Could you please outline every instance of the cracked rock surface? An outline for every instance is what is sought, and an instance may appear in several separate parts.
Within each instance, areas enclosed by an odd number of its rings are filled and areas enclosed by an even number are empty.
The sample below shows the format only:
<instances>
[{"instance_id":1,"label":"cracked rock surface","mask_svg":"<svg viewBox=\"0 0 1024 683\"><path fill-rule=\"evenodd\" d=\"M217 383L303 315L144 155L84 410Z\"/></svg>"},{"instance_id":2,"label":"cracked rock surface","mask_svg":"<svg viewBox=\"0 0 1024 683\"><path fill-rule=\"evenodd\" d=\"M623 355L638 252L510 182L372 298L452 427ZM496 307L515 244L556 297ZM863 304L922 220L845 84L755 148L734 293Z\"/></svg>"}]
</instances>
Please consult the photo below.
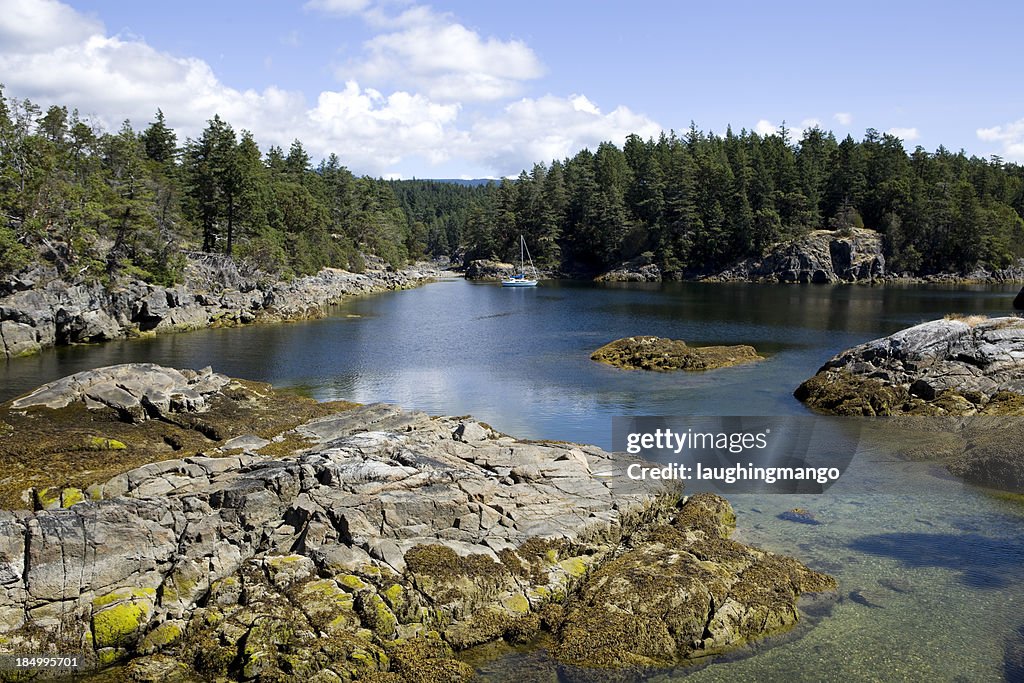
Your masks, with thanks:
<instances>
[{"instance_id":1,"label":"cracked rock surface","mask_svg":"<svg viewBox=\"0 0 1024 683\"><path fill-rule=\"evenodd\" d=\"M0 651L81 652L93 666L129 660L126 674L134 680L206 680L221 677L243 680L465 680L473 674L457 652L489 641L532 642L542 634L571 679L596 668L646 670L712 655L787 628L797 621L799 593L835 590L835 581L796 562L728 539L736 520L726 500L706 493L684 500L679 491L623 478L621 457L587 445L520 441L469 418L435 417L376 403L317 415L272 437L213 441L207 453L150 462L89 486L87 496L59 495L62 507L0 511ZM95 385L79 377L33 398L55 404L75 395L64 408L22 407L34 411L68 411ZM141 375L218 385L221 376L140 365ZM238 380L224 381L203 398L214 408ZM85 410L131 419L100 401ZM123 367L96 371L98 378L127 372Z\"/></svg>"}]
</instances>

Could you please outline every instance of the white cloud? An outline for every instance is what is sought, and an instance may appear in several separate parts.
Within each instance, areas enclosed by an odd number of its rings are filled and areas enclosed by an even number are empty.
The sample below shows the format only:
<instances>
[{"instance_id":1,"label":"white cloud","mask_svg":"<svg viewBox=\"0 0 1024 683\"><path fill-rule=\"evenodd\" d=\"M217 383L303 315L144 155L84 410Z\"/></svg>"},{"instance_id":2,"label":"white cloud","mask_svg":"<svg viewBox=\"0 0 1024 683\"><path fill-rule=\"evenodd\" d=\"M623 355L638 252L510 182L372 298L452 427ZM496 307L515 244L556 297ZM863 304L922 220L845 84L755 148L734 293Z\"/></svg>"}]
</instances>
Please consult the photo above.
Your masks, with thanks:
<instances>
[{"instance_id":1,"label":"white cloud","mask_svg":"<svg viewBox=\"0 0 1024 683\"><path fill-rule=\"evenodd\" d=\"M822 123L819 119L815 118L806 118L801 121L800 126L801 131L817 127L821 127Z\"/></svg>"},{"instance_id":2,"label":"white cloud","mask_svg":"<svg viewBox=\"0 0 1024 683\"><path fill-rule=\"evenodd\" d=\"M342 92L321 92L316 107L308 112L309 121L313 124L305 134L310 145L322 153L334 151L347 160L355 158L364 163L373 163L386 167L398 164L405 156L421 156L434 165L448 160L450 144L459 141L460 135L452 126L458 114L459 105L434 103L421 95L398 92L386 96L373 89L361 89L355 81L349 81Z\"/></svg>"},{"instance_id":3,"label":"white cloud","mask_svg":"<svg viewBox=\"0 0 1024 683\"><path fill-rule=\"evenodd\" d=\"M567 98L546 95L540 98L525 98L508 105L500 115L483 119L474 124L465 141L469 147L460 151L463 155L479 161L496 170L498 175L514 174L536 162L564 158L584 147L594 148L603 141L611 141L621 145L628 134L635 133L644 138L657 136L663 130L656 122L621 105L604 115L598 107L583 95L573 95Z\"/></svg>"},{"instance_id":4,"label":"white cloud","mask_svg":"<svg viewBox=\"0 0 1024 683\"><path fill-rule=\"evenodd\" d=\"M405 25L404 29L375 36L364 44L367 56L340 69L339 74L347 78L353 76L372 82L382 82L424 91L430 98L457 101L489 101L507 98L521 93L523 81L537 78L544 72L539 59L525 43L515 40L504 41L493 37L486 38L443 15L438 15L417 6L401 15L398 20Z\"/></svg>"},{"instance_id":5,"label":"white cloud","mask_svg":"<svg viewBox=\"0 0 1024 683\"><path fill-rule=\"evenodd\" d=\"M5 53L16 53L42 51L53 49L71 42L80 41L103 30L102 24L77 12L72 8L54 0L4 0L0 9L0 45Z\"/></svg>"},{"instance_id":6,"label":"white cloud","mask_svg":"<svg viewBox=\"0 0 1024 683\"><path fill-rule=\"evenodd\" d=\"M853 121L853 117L851 113L847 112L836 112L833 117L839 124L843 126L847 126L851 125Z\"/></svg>"},{"instance_id":7,"label":"white cloud","mask_svg":"<svg viewBox=\"0 0 1024 683\"><path fill-rule=\"evenodd\" d=\"M754 131L761 136L769 136L774 134L778 131L778 126L771 122L765 119L760 119L754 127Z\"/></svg>"},{"instance_id":8,"label":"white cloud","mask_svg":"<svg viewBox=\"0 0 1024 683\"><path fill-rule=\"evenodd\" d=\"M906 142L916 141L920 137L918 129L915 127L908 128L904 127L893 127L886 130L887 134L897 137Z\"/></svg>"},{"instance_id":9,"label":"white cloud","mask_svg":"<svg viewBox=\"0 0 1024 683\"><path fill-rule=\"evenodd\" d=\"M977 129L976 134L979 139L986 142L997 142L1001 144L1001 155L1009 160L1024 162L1024 117L1018 120L1004 125Z\"/></svg>"},{"instance_id":10,"label":"white cloud","mask_svg":"<svg viewBox=\"0 0 1024 683\"><path fill-rule=\"evenodd\" d=\"M76 108L108 130L116 130L123 118L130 118L138 129L145 127L160 107L180 138L196 137L215 112L237 129L251 129L261 144L287 146L297 137L315 157L335 152L357 173L430 176L430 169L441 166L478 177L512 175L538 161L560 158L607 139L620 144L629 132L655 137L662 128L647 117L620 106L606 113L583 94L520 99L490 113L481 110L468 116L461 102L432 96L430 88L420 91L397 89L386 93L366 85L374 81L348 79L342 89L319 92L312 107L304 94L272 86L262 90L238 90L223 83L206 61L158 51L139 38L107 35L102 24L52 0L5 0L11 11L0 15L0 83L5 83L7 96L29 97L41 105L63 104ZM401 15L405 31L422 29L427 20L427 34L452 37L466 52L445 48L427 56L423 45L401 48L390 39L381 41L381 55L391 50L396 60L424 58L430 66L424 83L453 90L475 80L478 93L484 86L508 92L507 83L530 77L540 69L532 52L524 44L488 39L416 6ZM509 58L489 71L482 71L489 59ZM486 84L487 76L500 82Z\"/></svg>"}]
</instances>

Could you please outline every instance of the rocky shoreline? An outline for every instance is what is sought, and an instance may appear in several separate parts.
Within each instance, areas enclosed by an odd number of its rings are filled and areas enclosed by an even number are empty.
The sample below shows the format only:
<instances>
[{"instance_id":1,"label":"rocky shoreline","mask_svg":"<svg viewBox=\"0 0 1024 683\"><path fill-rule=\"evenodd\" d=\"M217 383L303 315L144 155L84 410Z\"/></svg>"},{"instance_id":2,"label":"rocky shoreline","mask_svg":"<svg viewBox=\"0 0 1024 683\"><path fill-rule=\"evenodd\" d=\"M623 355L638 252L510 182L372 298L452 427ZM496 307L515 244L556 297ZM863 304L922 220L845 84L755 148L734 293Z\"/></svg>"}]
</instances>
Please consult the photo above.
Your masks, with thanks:
<instances>
[{"instance_id":1,"label":"rocky shoreline","mask_svg":"<svg viewBox=\"0 0 1024 683\"><path fill-rule=\"evenodd\" d=\"M650 282L677 281L834 284L843 283L878 284L968 284L1024 282L1024 259L1006 268L989 270L981 267L970 273L939 273L927 275L893 272L888 267L884 254L883 235L873 230L862 228L854 228L846 230L814 230L801 237L774 244L762 256L742 259L721 270L664 270L643 256L622 263L604 273L568 273L565 277L606 282ZM514 272L516 266L487 260L470 261L465 268L466 279L497 280Z\"/></svg>"},{"instance_id":2,"label":"rocky shoreline","mask_svg":"<svg viewBox=\"0 0 1024 683\"><path fill-rule=\"evenodd\" d=\"M50 274L25 275L7 284L8 294L0 299L0 353L7 358L34 354L47 347L216 327L323 317L326 307L348 296L411 288L446 274L432 263L419 263L399 271L370 256L363 274L331 269L289 281L271 281L265 274L240 272L238 264L226 256L191 254L182 284L165 287L134 280L108 287L101 284L69 283Z\"/></svg>"},{"instance_id":3,"label":"rocky shoreline","mask_svg":"<svg viewBox=\"0 0 1024 683\"><path fill-rule=\"evenodd\" d=\"M25 452L39 454L36 477L24 509L0 510L0 652L80 652L90 668L126 661L129 680L350 680L399 681L468 680L473 674L457 652L495 639L546 646L567 680L621 677L707 658L791 627L800 618L795 604L800 593L835 592L836 581L797 562L729 540L736 518L726 500L707 493L684 498L679 490L620 476L620 457L589 445L518 440L470 418L436 417L383 405L321 404L208 371L181 371L150 365L128 365L78 373L0 407L2 457L26 460ZM47 447L38 444L31 424L59 425L64 438ZM98 478L91 468L97 449L122 468ZM66 462L68 470L58 472L46 462Z\"/></svg>"}]
</instances>

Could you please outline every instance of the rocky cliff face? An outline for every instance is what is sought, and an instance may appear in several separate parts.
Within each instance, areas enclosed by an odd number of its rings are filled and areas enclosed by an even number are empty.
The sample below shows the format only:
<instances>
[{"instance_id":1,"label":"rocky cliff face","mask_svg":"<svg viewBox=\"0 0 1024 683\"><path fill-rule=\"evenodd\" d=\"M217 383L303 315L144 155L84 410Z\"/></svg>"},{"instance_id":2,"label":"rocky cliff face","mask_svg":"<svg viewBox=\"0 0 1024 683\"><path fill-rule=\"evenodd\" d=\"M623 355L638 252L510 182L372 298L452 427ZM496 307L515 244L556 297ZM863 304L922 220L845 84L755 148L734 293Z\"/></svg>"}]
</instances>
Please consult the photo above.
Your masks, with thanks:
<instances>
[{"instance_id":1,"label":"rocky cliff face","mask_svg":"<svg viewBox=\"0 0 1024 683\"><path fill-rule=\"evenodd\" d=\"M854 229L847 234L839 231L816 230L801 238L775 245L765 257L743 260L709 279L722 281L735 280L761 282L816 283L860 282L882 279L886 274L881 235L873 230Z\"/></svg>"},{"instance_id":2,"label":"rocky cliff face","mask_svg":"<svg viewBox=\"0 0 1024 683\"><path fill-rule=\"evenodd\" d=\"M658 282L663 279L663 275L659 267L653 263L639 262L624 262L616 268L593 278L599 282Z\"/></svg>"},{"instance_id":3,"label":"rocky cliff face","mask_svg":"<svg viewBox=\"0 0 1024 683\"><path fill-rule=\"evenodd\" d=\"M405 288L421 283L441 273L428 263L393 273L372 260L366 272L358 274L332 269L286 282L267 282L257 274L240 273L234 261L223 257L200 255L189 261L184 284L164 288L134 280L109 289L99 284L73 284L55 278L47 281L19 280L15 291L0 299L0 352L7 357L28 355L50 346L84 342L97 342L118 338L216 326L247 324L252 322L314 317L322 315L325 306L337 302L346 295Z\"/></svg>"},{"instance_id":4,"label":"rocky cliff face","mask_svg":"<svg viewBox=\"0 0 1024 683\"><path fill-rule=\"evenodd\" d=\"M0 652L77 652L93 665L132 658L128 673L134 680L297 677L338 681L386 673L388 681L465 680L473 674L453 653L490 640L531 641L543 630L553 639L552 654L571 668L667 666L724 651L794 624L797 594L835 589L835 581L790 560L728 540L736 520L726 501L706 493L682 502L678 491L617 476L623 465L616 455L585 445L517 441L469 418L434 418L378 404L323 414L276 435L210 436L202 454L150 462L89 486L36 498L36 510L0 510ZM170 420L193 425L227 400L258 414L268 391L217 375L146 366L118 366L56 382L4 407L8 438L17 440L24 421L78 413L80 420L130 420L137 427ZM110 406L118 387L147 410L138 414ZM125 386L126 377L137 371L135 384Z\"/></svg>"}]
</instances>

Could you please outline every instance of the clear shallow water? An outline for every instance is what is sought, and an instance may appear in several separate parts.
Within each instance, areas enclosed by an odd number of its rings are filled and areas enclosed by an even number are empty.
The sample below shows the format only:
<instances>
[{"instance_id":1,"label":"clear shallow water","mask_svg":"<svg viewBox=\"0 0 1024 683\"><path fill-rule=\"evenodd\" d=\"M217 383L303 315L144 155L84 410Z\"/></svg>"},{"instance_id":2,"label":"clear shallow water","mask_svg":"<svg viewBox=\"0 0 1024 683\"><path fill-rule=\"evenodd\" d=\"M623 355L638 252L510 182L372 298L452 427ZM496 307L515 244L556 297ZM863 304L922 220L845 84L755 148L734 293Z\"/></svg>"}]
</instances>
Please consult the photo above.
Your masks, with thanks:
<instances>
[{"instance_id":1,"label":"clear shallow water","mask_svg":"<svg viewBox=\"0 0 1024 683\"><path fill-rule=\"evenodd\" d=\"M437 414L470 414L516 436L570 440L611 446L611 418L618 415L781 415L806 413L790 392L833 354L847 347L947 313L1008 314L1016 286L815 287L730 284L600 285L549 282L536 289L510 289L455 280L408 291L353 300L337 308L333 317L320 321L198 332L88 347L63 348L0 365L0 401L71 372L114 363L145 361L180 367L212 366L220 372L290 387L321 399L391 402ZM1006 642L1024 622L1024 506L937 475L934 465L893 461L890 453L866 450L858 455L840 483L823 496L730 496L738 512L739 539L794 556L839 578L843 598L828 617L743 659L664 675L698 681L791 680L1004 680ZM636 334L667 336L695 344L750 343L770 357L761 363L707 373L656 374L620 371L589 361L589 353L610 340ZM797 506L811 509L822 524L811 526L780 520L776 515ZM504 680L519 661L514 658L487 667L489 680ZM881 607L867 607L847 597L860 589ZM880 582L894 582L903 592L884 587Z\"/></svg>"}]
</instances>

